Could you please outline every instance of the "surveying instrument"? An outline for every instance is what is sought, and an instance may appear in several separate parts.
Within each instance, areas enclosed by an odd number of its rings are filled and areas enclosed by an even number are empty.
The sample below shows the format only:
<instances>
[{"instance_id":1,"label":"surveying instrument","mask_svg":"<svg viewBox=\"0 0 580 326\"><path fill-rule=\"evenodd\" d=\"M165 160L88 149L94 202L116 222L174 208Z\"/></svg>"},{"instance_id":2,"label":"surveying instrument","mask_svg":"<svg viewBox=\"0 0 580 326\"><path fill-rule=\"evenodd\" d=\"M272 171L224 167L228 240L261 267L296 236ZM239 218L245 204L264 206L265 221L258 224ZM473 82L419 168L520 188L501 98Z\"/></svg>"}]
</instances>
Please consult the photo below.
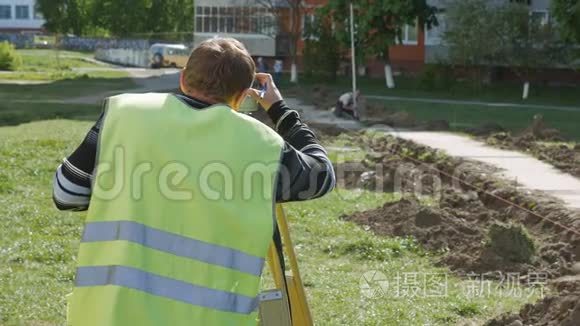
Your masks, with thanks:
<instances>
[{"instance_id":1,"label":"surveying instrument","mask_svg":"<svg viewBox=\"0 0 580 326\"><path fill-rule=\"evenodd\" d=\"M300 274L297 261L289 231L285 213L281 203L276 206L276 221L277 225L273 241L270 247L267 258L267 262L274 280L275 289L264 291L259 295L260 303L260 325L265 326L312 326L313 323ZM288 259L289 267L287 272L285 267L284 250Z\"/></svg>"}]
</instances>

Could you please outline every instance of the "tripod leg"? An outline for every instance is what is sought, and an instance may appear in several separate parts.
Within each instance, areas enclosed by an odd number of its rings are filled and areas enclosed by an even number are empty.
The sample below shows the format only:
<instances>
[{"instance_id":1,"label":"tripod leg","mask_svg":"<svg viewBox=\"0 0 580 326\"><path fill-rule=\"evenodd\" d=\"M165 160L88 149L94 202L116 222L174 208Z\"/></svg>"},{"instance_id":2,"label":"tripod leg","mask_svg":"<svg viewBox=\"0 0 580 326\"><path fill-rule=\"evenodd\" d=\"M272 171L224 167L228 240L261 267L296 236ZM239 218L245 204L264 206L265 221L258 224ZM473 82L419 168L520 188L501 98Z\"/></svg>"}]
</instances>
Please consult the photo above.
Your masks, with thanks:
<instances>
[{"instance_id":1,"label":"tripod leg","mask_svg":"<svg viewBox=\"0 0 580 326\"><path fill-rule=\"evenodd\" d=\"M293 245L290 235L285 213L282 205L278 204L276 208L276 213L278 225L290 267L291 273L286 275L291 305L293 320L293 326L312 326L313 323L304 288L301 278Z\"/></svg>"}]
</instances>

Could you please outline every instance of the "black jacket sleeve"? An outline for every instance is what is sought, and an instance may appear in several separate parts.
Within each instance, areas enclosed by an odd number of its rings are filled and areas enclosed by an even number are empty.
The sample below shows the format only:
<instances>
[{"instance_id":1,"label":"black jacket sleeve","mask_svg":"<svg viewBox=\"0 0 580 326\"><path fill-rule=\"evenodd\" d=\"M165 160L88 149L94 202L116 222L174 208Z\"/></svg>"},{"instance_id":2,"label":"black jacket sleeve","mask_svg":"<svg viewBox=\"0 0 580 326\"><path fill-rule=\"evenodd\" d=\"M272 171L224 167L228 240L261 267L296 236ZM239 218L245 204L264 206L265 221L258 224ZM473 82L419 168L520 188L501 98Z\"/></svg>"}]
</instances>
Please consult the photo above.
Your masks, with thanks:
<instances>
[{"instance_id":1,"label":"black jacket sleeve","mask_svg":"<svg viewBox=\"0 0 580 326\"><path fill-rule=\"evenodd\" d=\"M283 100L272 105L268 113L274 124L277 132L286 140L281 161L281 168L278 176L277 191L277 202L299 201L317 198L323 196L334 188L336 182L333 167L324 148L320 144L314 132L304 123L300 119L298 112L290 109Z\"/></svg>"}]
</instances>

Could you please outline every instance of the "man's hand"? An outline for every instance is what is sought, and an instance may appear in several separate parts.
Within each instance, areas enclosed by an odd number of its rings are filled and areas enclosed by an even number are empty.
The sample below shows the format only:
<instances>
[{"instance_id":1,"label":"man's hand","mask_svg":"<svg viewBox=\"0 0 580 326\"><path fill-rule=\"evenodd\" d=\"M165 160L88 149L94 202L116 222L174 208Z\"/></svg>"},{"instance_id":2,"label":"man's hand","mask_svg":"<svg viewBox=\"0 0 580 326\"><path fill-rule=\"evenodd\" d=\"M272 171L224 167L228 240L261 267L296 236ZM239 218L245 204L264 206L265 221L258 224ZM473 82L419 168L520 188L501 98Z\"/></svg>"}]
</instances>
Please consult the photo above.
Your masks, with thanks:
<instances>
[{"instance_id":1,"label":"man's hand","mask_svg":"<svg viewBox=\"0 0 580 326\"><path fill-rule=\"evenodd\" d=\"M273 104L283 99L281 94L274 82L272 76L266 73L257 73L255 76L257 82L262 86L263 90L261 91L251 88L248 90L248 94L255 100L267 111L268 111ZM262 91L264 94L262 97L261 95Z\"/></svg>"}]
</instances>

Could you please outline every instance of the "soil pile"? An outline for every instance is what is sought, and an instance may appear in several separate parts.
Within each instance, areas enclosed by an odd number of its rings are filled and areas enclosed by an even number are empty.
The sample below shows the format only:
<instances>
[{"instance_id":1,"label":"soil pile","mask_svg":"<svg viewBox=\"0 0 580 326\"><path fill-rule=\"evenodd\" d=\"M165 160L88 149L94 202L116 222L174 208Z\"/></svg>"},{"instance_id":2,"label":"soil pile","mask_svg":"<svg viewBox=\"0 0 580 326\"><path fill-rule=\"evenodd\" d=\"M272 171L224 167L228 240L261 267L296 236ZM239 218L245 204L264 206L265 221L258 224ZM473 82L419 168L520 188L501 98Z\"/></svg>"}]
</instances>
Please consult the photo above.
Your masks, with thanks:
<instances>
[{"instance_id":1,"label":"soil pile","mask_svg":"<svg viewBox=\"0 0 580 326\"><path fill-rule=\"evenodd\" d=\"M440 263L461 275L472 273L502 276L496 272L526 274L532 272L545 273L554 288L554 294L543 299L538 303L525 306L518 314L503 315L489 322L488 325L580 325L580 278L576 276L563 276L580 272L580 266L576 262L580 256L580 235L568 229L580 230L580 213L565 209L562 204L546 194L520 191L516 186L493 177L494 169L483 164L452 158L430 148L389 136L362 140L373 153L355 166L360 170L350 175L349 187L362 187L379 191L401 191L404 199L386 204L380 208L343 217L366 226L378 234L392 236L413 236L427 249L441 252ZM425 207L424 198L431 199L430 206Z\"/></svg>"},{"instance_id":2,"label":"soil pile","mask_svg":"<svg viewBox=\"0 0 580 326\"><path fill-rule=\"evenodd\" d=\"M542 115L536 115L531 125L526 128L523 132L515 136L508 132L490 130L490 132L471 132L478 136L489 145L504 149L515 150L525 152L556 167L556 168L580 178L580 144L563 143L563 138L558 130L551 128L547 128Z\"/></svg>"},{"instance_id":3,"label":"soil pile","mask_svg":"<svg viewBox=\"0 0 580 326\"><path fill-rule=\"evenodd\" d=\"M337 175L345 187L362 187L370 190L402 193L404 199L394 203L389 203L378 209L352 215L344 218L366 225L379 234L393 236L414 236L428 250L439 250L444 253L441 262L457 272L526 272L531 271L546 272L553 278L570 273L571 266L580 255L580 238L578 234L562 228L546 219L580 230L579 215L566 209L558 202L544 194L524 193L512 185L493 178L494 168L475 162L471 162L447 156L430 148L390 136L363 138L363 142L374 151L362 162L345 164L337 166ZM430 207L421 204L426 197Z\"/></svg>"},{"instance_id":4,"label":"soil pile","mask_svg":"<svg viewBox=\"0 0 580 326\"><path fill-rule=\"evenodd\" d=\"M547 296L535 304L529 304L523 307L519 313L503 315L486 323L487 326L520 325L549 326L575 326L580 325L580 278L576 277L565 277L554 281L550 284L558 294Z\"/></svg>"},{"instance_id":5,"label":"soil pile","mask_svg":"<svg viewBox=\"0 0 580 326\"><path fill-rule=\"evenodd\" d=\"M484 139L487 144L505 149L522 151L530 154L537 158L546 162L565 172L569 173L580 178L580 145L575 145L563 143L547 143L530 135L519 137L515 137L508 133L495 133Z\"/></svg>"},{"instance_id":6,"label":"soil pile","mask_svg":"<svg viewBox=\"0 0 580 326\"><path fill-rule=\"evenodd\" d=\"M487 209L474 193L465 195L446 190L439 206L425 206L413 198L404 198L396 202L388 203L377 209L346 216L345 219L367 226L378 234L398 237L413 236L425 249L442 253L440 263L449 267L460 274L474 273L513 272L511 273L545 272L552 277L568 273L573 263L570 246L564 243L553 245L547 245L530 235L521 224L513 222L508 210L500 213Z\"/></svg>"}]
</instances>

